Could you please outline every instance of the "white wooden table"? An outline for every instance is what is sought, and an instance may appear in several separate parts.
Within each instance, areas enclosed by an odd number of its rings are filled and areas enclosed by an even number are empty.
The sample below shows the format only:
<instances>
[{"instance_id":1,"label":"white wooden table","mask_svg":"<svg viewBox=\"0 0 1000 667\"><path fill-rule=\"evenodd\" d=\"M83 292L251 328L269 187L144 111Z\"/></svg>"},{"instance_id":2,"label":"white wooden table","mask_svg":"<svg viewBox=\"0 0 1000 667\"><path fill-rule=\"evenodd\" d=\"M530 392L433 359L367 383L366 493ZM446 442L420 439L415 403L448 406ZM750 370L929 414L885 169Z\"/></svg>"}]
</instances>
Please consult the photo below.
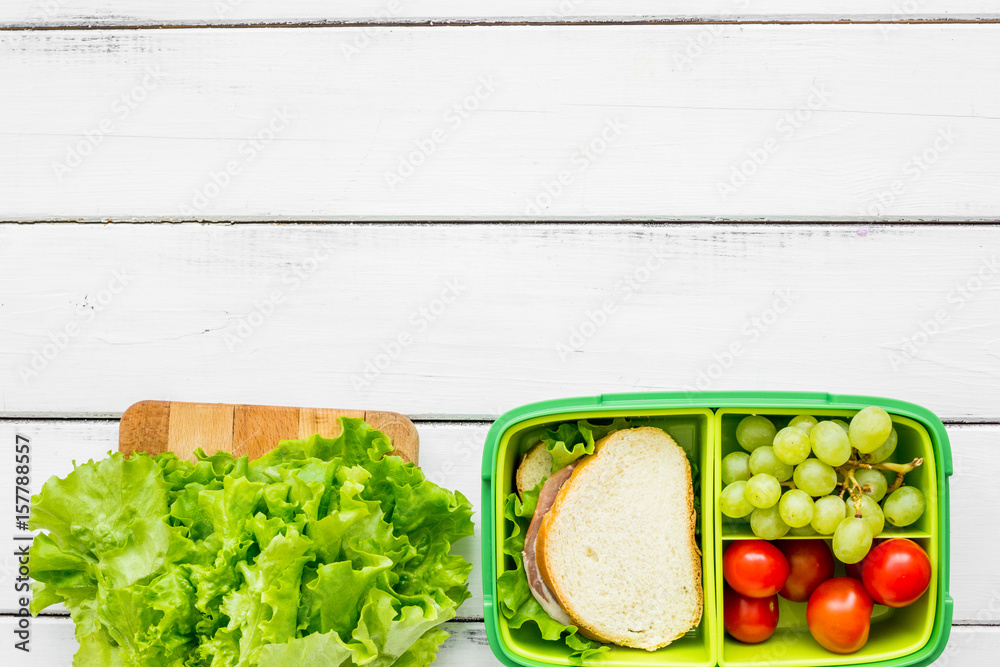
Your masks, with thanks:
<instances>
[{"instance_id":1,"label":"white wooden table","mask_svg":"<svg viewBox=\"0 0 1000 667\"><path fill-rule=\"evenodd\" d=\"M418 424L427 475L479 502L479 457L491 418L531 400L606 392L685 388L823 390L884 395L922 403L945 419L954 447L951 590L956 602L952 642L938 665L995 665L1000 647L1000 494L1000 1L935 0L805 3L788 0L561 0L462 1L178 0L165 4L114 0L6 0L0 8L0 443L0 496L14 499L13 443L17 433L32 439L32 486L116 447L118 415L141 398L390 409L410 414ZM6 546L0 559L0 653L7 665L66 665L75 649L69 618L55 613L32 621L31 654L14 651L17 562ZM439 661L441 665L497 664L485 642L479 570ZM478 541L460 547L478 567ZM11 545L13 517L0 532Z\"/></svg>"}]
</instances>

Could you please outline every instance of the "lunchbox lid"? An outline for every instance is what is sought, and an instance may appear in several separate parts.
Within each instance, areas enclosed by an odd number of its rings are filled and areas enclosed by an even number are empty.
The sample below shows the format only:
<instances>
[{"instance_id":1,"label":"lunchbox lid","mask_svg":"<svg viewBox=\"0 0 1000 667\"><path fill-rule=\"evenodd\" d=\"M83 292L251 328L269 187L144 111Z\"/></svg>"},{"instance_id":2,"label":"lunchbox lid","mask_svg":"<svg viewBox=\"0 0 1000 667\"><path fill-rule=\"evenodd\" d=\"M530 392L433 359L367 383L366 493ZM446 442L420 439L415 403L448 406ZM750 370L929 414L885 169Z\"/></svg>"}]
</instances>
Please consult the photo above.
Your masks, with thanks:
<instances>
[{"instance_id":1,"label":"lunchbox lid","mask_svg":"<svg viewBox=\"0 0 1000 667\"><path fill-rule=\"evenodd\" d=\"M953 475L953 462L950 441L939 418L933 412L922 406L902 400L860 395L786 391L718 391L690 392L679 391L675 392L631 392L553 399L526 404L512 409L497 418L488 432L482 465L482 480L491 480L494 470L496 447L504 431L518 422L548 415L587 410L622 410L660 408L715 408L752 406L763 408L782 408L805 410L810 408L845 409L860 409L872 405L880 406L895 414L916 420L929 430L937 445L936 451L939 465L945 476Z\"/></svg>"}]
</instances>

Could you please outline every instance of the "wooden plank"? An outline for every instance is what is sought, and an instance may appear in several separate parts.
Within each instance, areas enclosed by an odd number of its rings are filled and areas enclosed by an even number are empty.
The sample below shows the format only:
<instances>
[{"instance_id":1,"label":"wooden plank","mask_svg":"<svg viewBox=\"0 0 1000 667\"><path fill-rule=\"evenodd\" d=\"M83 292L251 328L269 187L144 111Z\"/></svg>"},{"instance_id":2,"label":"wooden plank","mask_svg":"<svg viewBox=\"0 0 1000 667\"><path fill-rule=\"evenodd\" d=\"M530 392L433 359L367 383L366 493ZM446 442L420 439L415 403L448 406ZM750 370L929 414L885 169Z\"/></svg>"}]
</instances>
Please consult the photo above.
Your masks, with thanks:
<instances>
[{"instance_id":1,"label":"wooden plank","mask_svg":"<svg viewBox=\"0 0 1000 667\"><path fill-rule=\"evenodd\" d=\"M877 394L921 403L950 420L1000 420L1000 270L997 266L1000 226L738 225L188 225L7 225L0 251L2 408L22 412L119 413L140 397L253 404L372 405L423 418L495 416L522 403L565 396L675 389L772 389Z\"/></svg>"},{"instance_id":2,"label":"wooden plank","mask_svg":"<svg viewBox=\"0 0 1000 667\"><path fill-rule=\"evenodd\" d=\"M15 652L9 642L0 647L0 656L10 658L19 657L19 664L45 666L67 664L66 657L74 654L78 646L73 635L73 624L68 617L41 617L32 621L32 653L27 657ZM1000 650L1000 628L988 625L953 626L949 643L942 657L933 663L933 667L944 667L958 665L965 667L992 667L995 663L995 653ZM489 646L483 624L479 622L454 622L443 625L452 636L442 647L434 664L439 667L475 665L499 665ZM10 617L1 617L0 622L0 632L12 633L16 621Z\"/></svg>"},{"instance_id":3,"label":"wooden plank","mask_svg":"<svg viewBox=\"0 0 1000 667\"><path fill-rule=\"evenodd\" d=\"M299 408L289 407L236 405L234 409L234 429L232 433L232 451L237 455L247 454L252 458L256 458L273 448L279 441L290 438L290 434L299 435Z\"/></svg>"},{"instance_id":4,"label":"wooden plank","mask_svg":"<svg viewBox=\"0 0 1000 667\"><path fill-rule=\"evenodd\" d=\"M24 653L14 648L14 640L0 644L0 661L25 667L68 667L72 662L72 658L79 646L74 636L72 621L67 617L42 617L31 620L30 653ZM452 622L442 625L451 635L441 648L434 663L435 667L498 666L502 665L491 653L482 623ZM0 618L0 630L7 638L13 638L18 619L7 616ZM974 667L977 663L969 663Z\"/></svg>"},{"instance_id":5,"label":"wooden plank","mask_svg":"<svg viewBox=\"0 0 1000 667\"><path fill-rule=\"evenodd\" d=\"M0 646L0 658L17 659L19 665L44 667L69 664L68 659L76 650L78 646L73 635L73 624L67 617L35 619L32 623L32 652L28 656L14 650L10 641ZM981 626L954 626L944 655L931 665L935 667L994 667L1000 647L1000 627ZM439 651L435 667L497 666L501 664L490 650L482 623L453 623L443 625L451 635ZM15 619L0 617L0 632L12 635Z\"/></svg>"},{"instance_id":6,"label":"wooden plank","mask_svg":"<svg viewBox=\"0 0 1000 667\"><path fill-rule=\"evenodd\" d=\"M119 451L130 453L138 451L145 452L162 452L170 449L168 435L171 431L170 424L170 403L163 401L146 401L134 404L122 414L119 425Z\"/></svg>"},{"instance_id":7,"label":"wooden plank","mask_svg":"<svg viewBox=\"0 0 1000 667\"><path fill-rule=\"evenodd\" d=\"M179 0L162 4L131 3L126 0L86 0L66 1L8 0L0 10L0 26L66 26L209 25L295 23L321 24L343 22L433 22L437 23L502 22L685 21L750 21L769 20L792 21L820 21L979 20L1000 17L1000 10L994 0L925 0L921 2L903 3L886 0L871 1L841 0L807 5L791 0L766 0L751 2L740 0L678 0L667 4L653 0L570 0L543 2L522 0L463 2L459 0L432 0L418 3L388 0L351 0L334 4L320 0L292 0L276 3L248 0Z\"/></svg>"},{"instance_id":8,"label":"wooden plank","mask_svg":"<svg viewBox=\"0 0 1000 667\"><path fill-rule=\"evenodd\" d=\"M171 404L169 411L170 415L167 440L168 449L185 458L192 456L195 449L203 446L210 455L221 449L227 449L233 444L234 430L234 405L177 402ZM130 454L136 444L133 439L127 439L119 445L120 450Z\"/></svg>"},{"instance_id":9,"label":"wooden plank","mask_svg":"<svg viewBox=\"0 0 1000 667\"><path fill-rule=\"evenodd\" d=\"M365 411L365 419L370 425L388 435L394 446L394 453L411 462L418 463L418 435L417 430L413 422L404 416L397 413L374 411Z\"/></svg>"},{"instance_id":10,"label":"wooden plank","mask_svg":"<svg viewBox=\"0 0 1000 667\"><path fill-rule=\"evenodd\" d=\"M392 441L395 454L410 462L418 463L418 434L412 422L401 414L381 411L365 411L249 405L216 404L158 401L140 401L127 408L120 421L119 450L127 454L142 451L152 454L171 451L184 458L192 457L199 448L210 454L220 451L229 451L238 456L259 457L282 440L308 437L316 433L328 437L337 437L341 431L339 417L362 417L375 428L384 432ZM154 433L153 424L162 429Z\"/></svg>"},{"instance_id":11,"label":"wooden plank","mask_svg":"<svg viewBox=\"0 0 1000 667\"><path fill-rule=\"evenodd\" d=\"M0 219L17 220L656 220L836 220L979 221L1000 219L1000 186L992 166L1000 164L999 25L826 25L516 26L439 29L403 27L294 29L21 31L0 34L0 51L8 93L0 112Z\"/></svg>"},{"instance_id":12,"label":"wooden plank","mask_svg":"<svg viewBox=\"0 0 1000 667\"><path fill-rule=\"evenodd\" d=\"M1000 619L1000 575L993 566L996 548L996 536L1000 531L1000 499L995 490L995 476L1000 453L1000 425L948 426L953 448L955 473L951 481L951 592L955 602L955 622L961 624L996 624ZM476 536L459 541L455 549L475 566L469 584L473 597L459 608L458 617L466 620L482 618L482 580L479 523L482 517L480 466L488 424L429 423L421 425L422 468L427 478L442 486L457 490L470 499L475 507ZM16 433L31 438L33 450L32 488L36 492L50 475L64 476L73 468L73 462L102 457L117 444L117 423L112 420L18 420L0 419L0 443L12 442ZM0 554L0 590L12 591L17 565L12 549ZM0 493L13 497L13 456L0 458ZM10 544L16 531L13 522L0 523L0 540ZM0 614L14 611L13 595L0 596Z\"/></svg>"},{"instance_id":13,"label":"wooden plank","mask_svg":"<svg viewBox=\"0 0 1000 667\"><path fill-rule=\"evenodd\" d=\"M299 419L298 432L300 439L314 433L328 433L330 438L339 436L342 430L338 419L328 410L312 408L301 408L299 412ZM347 417L358 418L365 418L365 412L361 410L344 410L338 412Z\"/></svg>"}]
</instances>

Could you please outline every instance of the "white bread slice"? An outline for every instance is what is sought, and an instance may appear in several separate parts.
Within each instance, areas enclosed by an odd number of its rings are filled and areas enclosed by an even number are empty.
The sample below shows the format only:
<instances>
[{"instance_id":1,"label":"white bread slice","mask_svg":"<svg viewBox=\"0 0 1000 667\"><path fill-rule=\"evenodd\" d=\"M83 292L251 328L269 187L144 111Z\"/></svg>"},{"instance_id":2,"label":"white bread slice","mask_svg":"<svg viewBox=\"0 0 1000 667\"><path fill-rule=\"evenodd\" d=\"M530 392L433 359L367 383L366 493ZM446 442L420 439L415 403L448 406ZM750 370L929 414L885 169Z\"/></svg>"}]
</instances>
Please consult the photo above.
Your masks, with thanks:
<instances>
[{"instance_id":1,"label":"white bread slice","mask_svg":"<svg viewBox=\"0 0 1000 667\"><path fill-rule=\"evenodd\" d=\"M539 443L526 453L522 458L516 474L516 485L519 496L523 497L526 492L532 489L552 474L552 457L543 443Z\"/></svg>"},{"instance_id":2,"label":"white bread slice","mask_svg":"<svg viewBox=\"0 0 1000 667\"><path fill-rule=\"evenodd\" d=\"M690 466L683 450L660 428L644 427L617 431L599 442L595 453L581 461L543 521L537 539L537 563L542 578L583 635L594 640L652 651L670 644L700 622L703 606L700 552L695 541L695 516Z\"/></svg>"}]
</instances>

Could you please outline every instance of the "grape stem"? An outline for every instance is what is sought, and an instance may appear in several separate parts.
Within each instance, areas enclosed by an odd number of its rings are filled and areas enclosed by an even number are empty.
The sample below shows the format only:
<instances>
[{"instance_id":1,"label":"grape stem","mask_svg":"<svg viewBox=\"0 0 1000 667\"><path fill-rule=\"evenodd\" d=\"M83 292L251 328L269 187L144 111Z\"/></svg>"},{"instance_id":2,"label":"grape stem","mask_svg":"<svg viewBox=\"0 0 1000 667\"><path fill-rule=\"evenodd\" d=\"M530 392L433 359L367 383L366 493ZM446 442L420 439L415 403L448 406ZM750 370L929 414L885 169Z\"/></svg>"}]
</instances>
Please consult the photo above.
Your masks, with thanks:
<instances>
[{"instance_id":1,"label":"grape stem","mask_svg":"<svg viewBox=\"0 0 1000 667\"><path fill-rule=\"evenodd\" d=\"M896 478L892 485L887 488L886 495L890 494L903 485L905 475L923 464L923 458L915 458L910 463L902 464L884 462L872 464L864 461L867 457L859 457L857 450L853 450L853 456L843 465L835 469L844 478L839 496L843 499L845 495L849 493L855 505L856 516L861 517L861 496L866 492L870 493L873 489L868 485L863 486L858 483L855 476L855 471L860 468L885 470L896 473Z\"/></svg>"},{"instance_id":2,"label":"grape stem","mask_svg":"<svg viewBox=\"0 0 1000 667\"><path fill-rule=\"evenodd\" d=\"M856 518L862 518L861 501L864 489L855 478L855 468L845 469L837 469L845 478L843 485L844 490L849 490L855 507Z\"/></svg>"},{"instance_id":3,"label":"grape stem","mask_svg":"<svg viewBox=\"0 0 1000 667\"><path fill-rule=\"evenodd\" d=\"M896 478L892 484L887 488L886 495L891 494L903 485L905 474L911 471L923 463L923 458L915 458L911 463L907 464L876 464L879 468L896 472Z\"/></svg>"},{"instance_id":4,"label":"grape stem","mask_svg":"<svg viewBox=\"0 0 1000 667\"><path fill-rule=\"evenodd\" d=\"M907 464L899 464L886 462L875 464L871 467L873 468L892 471L900 475L904 475L914 470L924 463L922 458L915 458L913 461Z\"/></svg>"}]
</instances>

